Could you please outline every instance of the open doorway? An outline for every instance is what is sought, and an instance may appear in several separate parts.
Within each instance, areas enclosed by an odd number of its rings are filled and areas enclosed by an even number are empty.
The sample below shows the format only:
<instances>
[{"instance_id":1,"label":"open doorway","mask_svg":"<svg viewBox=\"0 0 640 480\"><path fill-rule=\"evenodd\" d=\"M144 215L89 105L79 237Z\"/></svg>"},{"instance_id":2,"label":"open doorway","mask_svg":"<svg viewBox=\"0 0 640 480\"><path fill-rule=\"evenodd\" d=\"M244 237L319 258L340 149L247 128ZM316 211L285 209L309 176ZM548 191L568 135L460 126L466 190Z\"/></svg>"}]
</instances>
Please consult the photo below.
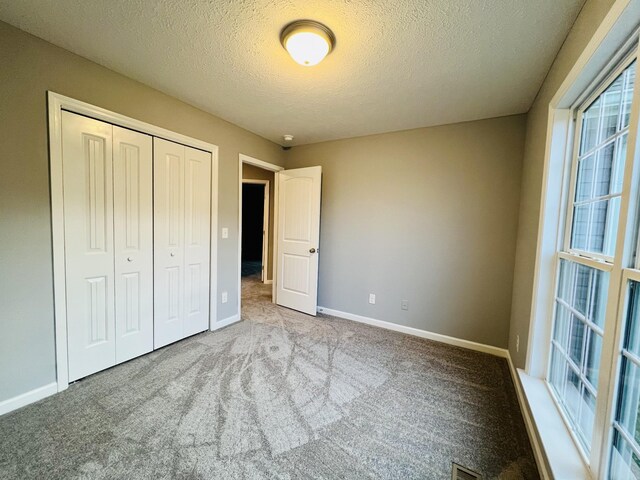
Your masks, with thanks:
<instances>
[{"instance_id":1,"label":"open doorway","mask_svg":"<svg viewBox=\"0 0 640 480\"><path fill-rule=\"evenodd\" d=\"M239 267L239 313L248 294L254 301L257 293L263 301L274 302L274 288L277 273L275 261L276 249L277 200L278 184L277 173L284 168L241 154L239 158Z\"/></svg>"},{"instance_id":2,"label":"open doorway","mask_svg":"<svg viewBox=\"0 0 640 480\"><path fill-rule=\"evenodd\" d=\"M259 278L262 283L272 283L272 272L270 272L269 252L272 248L273 242L272 236L273 228L269 221L273 218L270 190L271 180L249 179L243 177L242 188L242 217L241 276L245 277ZM258 168L245 164L246 172L243 168L243 175L258 176L252 170ZM264 172L272 175L274 172Z\"/></svg>"}]
</instances>

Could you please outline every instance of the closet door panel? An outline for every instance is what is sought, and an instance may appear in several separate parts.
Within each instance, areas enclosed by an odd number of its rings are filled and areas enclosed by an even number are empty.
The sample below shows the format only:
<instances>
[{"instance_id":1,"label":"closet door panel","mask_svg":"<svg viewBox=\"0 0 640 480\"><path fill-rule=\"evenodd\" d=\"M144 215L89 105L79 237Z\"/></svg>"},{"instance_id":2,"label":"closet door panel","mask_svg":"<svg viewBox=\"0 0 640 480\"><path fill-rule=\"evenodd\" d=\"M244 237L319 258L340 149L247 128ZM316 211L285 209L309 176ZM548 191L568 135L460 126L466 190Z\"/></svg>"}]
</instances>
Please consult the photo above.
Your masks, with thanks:
<instances>
[{"instance_id":1,"label":"closet door panel","mask_svg":"<svg viewBox=\"0 0 640 480\"><path fill-rule=\"evenodd\" d=\"M185 277L184 266L184 197L185 148L186 147L154 137L154 315L154 347L158 348L183 338Z\"/></svg>"},{"instance_id":2,"label":"closet door panel","mask_svg":"<svg viewBox=\"0 0 640 480\"><path fill-rule=\"evenodd\" d=\"M197 149L185 147L185 299L184 306L185 336L192 335L209 329L210 261L210 229L211 207L211 154Z\"/></svg>"},{"instance_id":3,"label":"closet door panel","mask_svg":"<svg viewBox=\"0 0 640 480\"><path fill-rule=\"evenodd\" d=\"M116 363L120 363L153 350L153 206L152 137L137 132L114 126L113 131L114 232L115 272Z\"/></svg>"},{"instance_id":4,"label":"closet door panel","mask_svg":"<svg viewBox=\"0 0 640 480\"><path fill-rule=\"evenodd\" d=\"M115 364L114 262L113 217L112 150L112 125L67 112L62 112L62 125L65 244L69 380L73 381L111 366Z\"/></svg>"}]
</instances>

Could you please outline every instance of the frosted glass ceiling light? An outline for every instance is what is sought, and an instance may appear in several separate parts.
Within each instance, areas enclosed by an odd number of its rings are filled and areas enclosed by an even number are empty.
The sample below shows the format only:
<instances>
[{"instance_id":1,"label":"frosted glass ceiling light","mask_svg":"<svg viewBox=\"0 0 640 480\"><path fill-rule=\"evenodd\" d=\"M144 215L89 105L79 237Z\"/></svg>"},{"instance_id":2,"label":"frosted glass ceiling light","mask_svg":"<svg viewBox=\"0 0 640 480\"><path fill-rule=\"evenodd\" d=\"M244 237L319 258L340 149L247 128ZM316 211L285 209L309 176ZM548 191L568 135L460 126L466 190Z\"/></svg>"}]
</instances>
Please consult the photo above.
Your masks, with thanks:
<instances>
[{"instance_id":1,"label":"frosted glass ceiling light","mask_svg":"<svg viewBox=\"0 0 640 480\"><path fill-rule=\"evenodd\" d=\"M280 35L280 39L283 46L297 63L304 66L311 66L316 65L322 61L331 51L335 45L335 37L332 31L324 25L318 22L310 20L297 20L287 25L282 31Z\"/></svg>"}]
</instances>

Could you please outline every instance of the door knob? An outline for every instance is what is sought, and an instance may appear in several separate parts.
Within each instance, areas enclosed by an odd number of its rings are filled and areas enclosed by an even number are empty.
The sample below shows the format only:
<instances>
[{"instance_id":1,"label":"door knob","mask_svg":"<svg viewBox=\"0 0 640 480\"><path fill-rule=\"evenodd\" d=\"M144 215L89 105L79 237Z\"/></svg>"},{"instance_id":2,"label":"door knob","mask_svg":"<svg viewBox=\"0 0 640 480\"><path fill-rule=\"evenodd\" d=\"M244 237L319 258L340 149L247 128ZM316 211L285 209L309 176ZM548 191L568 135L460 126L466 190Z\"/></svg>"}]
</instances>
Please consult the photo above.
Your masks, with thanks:
<instances>
[{"instance_id":1,"label":"door knob","mask_svg":"<svg viewBox=\"0 0 640 480\"><path fill-rule=\"evenodd\" d=\"M175 255L174 251L173 253L172 251L170 254L171 257L174 257Z\"/></svg>"},{"instance_id":2,"label":"door knob","mask_svg":"<svg viewBox=\"0 0 640 480\"><path fill-rule=\"evenodd\" d=\"M128 257L127 260L128 262L132 262L133 261L132 257Z\"/></svg>"},{"instance_id":3,"label":"door knob","mask_svg":"<svg viewBox=\"0 0 640 480\"><path fill-rule=\"evenodd\" d=\"M316 252L316 249L314 248L312 248L308 251L312 254Z\"/></svg>"}]
</instances>

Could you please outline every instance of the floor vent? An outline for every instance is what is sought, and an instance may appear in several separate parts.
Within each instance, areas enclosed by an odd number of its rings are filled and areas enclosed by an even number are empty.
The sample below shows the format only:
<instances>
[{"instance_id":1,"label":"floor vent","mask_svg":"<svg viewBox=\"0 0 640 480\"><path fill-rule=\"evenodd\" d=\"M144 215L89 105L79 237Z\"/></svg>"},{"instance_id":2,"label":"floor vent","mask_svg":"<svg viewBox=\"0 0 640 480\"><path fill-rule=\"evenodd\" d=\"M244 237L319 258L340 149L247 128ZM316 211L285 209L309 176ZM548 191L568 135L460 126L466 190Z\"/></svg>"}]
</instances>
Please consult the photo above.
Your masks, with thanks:
<instances>
[{"instance_id":1,"label":"floor vent","mask_svg":"<svg viewBox=\"0 0 640 480\"><path fill-rule=\"evenodd\" d=\"M479 474L469 469L455 463L453 463L452 480L482 480L482 476Z\"/></svg>"}]
</instances>

